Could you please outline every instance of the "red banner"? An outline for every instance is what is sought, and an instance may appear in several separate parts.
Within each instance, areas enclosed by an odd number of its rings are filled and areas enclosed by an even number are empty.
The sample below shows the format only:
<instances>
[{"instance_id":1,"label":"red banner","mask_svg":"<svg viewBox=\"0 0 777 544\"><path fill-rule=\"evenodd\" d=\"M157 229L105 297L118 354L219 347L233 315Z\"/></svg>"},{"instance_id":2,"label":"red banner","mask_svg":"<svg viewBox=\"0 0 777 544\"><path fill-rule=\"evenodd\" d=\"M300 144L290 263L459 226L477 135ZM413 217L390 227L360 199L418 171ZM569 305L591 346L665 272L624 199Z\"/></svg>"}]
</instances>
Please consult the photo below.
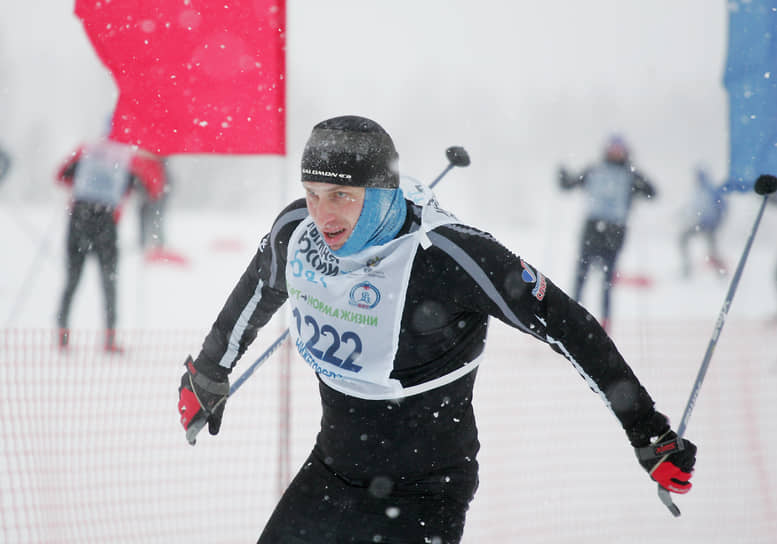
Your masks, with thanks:
<instances>
[{"instance_id":1,"label":"red banner","mask_svg":"<svg viewBox=\"0 0 777 544\"><path fill-rule=\"evenodd\" d=\"M81 20L98 56L113 75L119 90L110 139L134 145L160 155L183 153L257 154L285 154L285 0L231 0L220 2L200 0L76 0L75 13Z\"/></svg>"}]
</instances>

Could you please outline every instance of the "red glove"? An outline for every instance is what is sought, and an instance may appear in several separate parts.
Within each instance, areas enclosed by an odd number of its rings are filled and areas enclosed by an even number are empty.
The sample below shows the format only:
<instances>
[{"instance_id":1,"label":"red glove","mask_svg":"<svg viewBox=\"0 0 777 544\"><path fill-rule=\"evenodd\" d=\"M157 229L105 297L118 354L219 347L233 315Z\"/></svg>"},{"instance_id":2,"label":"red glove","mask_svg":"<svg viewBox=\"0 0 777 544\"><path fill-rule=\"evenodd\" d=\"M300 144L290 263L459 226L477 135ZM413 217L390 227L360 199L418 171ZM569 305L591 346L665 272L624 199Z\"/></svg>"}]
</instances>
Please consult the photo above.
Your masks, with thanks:
<instances>
[{"instance_id":1,"label":"red glove","mask_svg":"<svg viewBox=\"0 0 777 544\"><path fill-rule=\"evenodd\" d=\"M210 379L195 368L192 358L189 356L185 363L186 371L182 376L179 388L179 396L178 409L182 426L187 432L187 438L192 445L196 434L207 421L210 434L215 436L219 432L225 404L229 394L229 380L219 381Z\"/></svg>"},{"instance_id":2,"label":"red glove","mask_svg":"<svg viewBox=\"0 0 777 544\"><path fill-rule=\"evenodd\" d=\"M664 488L670 491L680 494L684 494L691 490L692 484L689 480L692 476L692 472L685 472L671 461L666 460L659 463L650 474L652 478Z\"/></svg>"},{"instance_id":3,"label":"red glove","mask_svg":"<svg viewBox=\"0 0 777 544\"><path fill-rule=\"evenodd\" d=\"M690 481L695 463L696 446L688 440L677 436L675 432L671 430L667 418L662 414L655 412L647 420L637 424L627 432L640 464L661 487L675 493L684 494L691 490L692 485Z\"/></svg>"}]
</instances>

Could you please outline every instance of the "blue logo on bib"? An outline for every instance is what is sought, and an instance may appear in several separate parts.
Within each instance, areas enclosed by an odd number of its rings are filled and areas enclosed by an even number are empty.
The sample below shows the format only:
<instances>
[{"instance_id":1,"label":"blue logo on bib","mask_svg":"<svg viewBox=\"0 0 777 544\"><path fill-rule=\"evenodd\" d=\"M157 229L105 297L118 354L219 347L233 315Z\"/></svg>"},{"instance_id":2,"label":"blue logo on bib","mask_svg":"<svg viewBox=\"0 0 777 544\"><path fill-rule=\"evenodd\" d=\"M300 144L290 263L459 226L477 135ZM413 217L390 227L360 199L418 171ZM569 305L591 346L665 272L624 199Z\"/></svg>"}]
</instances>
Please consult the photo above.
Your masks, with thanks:
<instances>
[{"instance_id":1,"label":"blue logo on bib","mask_svg":"<svg viewBox=\"0 0 777 544\"><path fill-rule=\"evenodd\" d=\"M349 296L349 304L356 306L363 309L372 309L378 304L381 298L380 292L375 286L368 282L360 282L351 289Z\"/></svg>"}]
</instances>

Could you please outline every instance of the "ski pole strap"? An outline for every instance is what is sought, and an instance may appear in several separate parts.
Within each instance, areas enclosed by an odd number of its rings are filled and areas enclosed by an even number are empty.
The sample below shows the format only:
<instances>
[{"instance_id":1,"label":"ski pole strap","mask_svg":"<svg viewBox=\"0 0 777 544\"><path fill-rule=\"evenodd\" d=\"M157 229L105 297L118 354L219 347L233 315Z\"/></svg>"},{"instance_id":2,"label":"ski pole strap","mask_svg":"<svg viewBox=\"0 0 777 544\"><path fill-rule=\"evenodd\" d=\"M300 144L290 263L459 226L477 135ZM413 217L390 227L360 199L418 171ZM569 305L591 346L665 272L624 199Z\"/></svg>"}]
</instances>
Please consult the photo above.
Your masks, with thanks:
<instances>
[{"instance_id":1,"label":"ski pole strap","mask_svg":"<svg viewBox=\"0 0 777 544\"><path fill-rule=\"evenodd\" d=\"M682 438L678 437L675 437L669 440L657 442L643 447L635 448L636 454L639 461L647 461L673 454L673 453L684 450L684 444Z\"/></svg>"},{"instance_id":2,"label":"ski pole strap","mask_svg":"<svg viewBox=\"0 0 777 544\"><path fill-rule=\"evenodd\" d=\"M218 382L207 377L199 373L193 375L189 373L190 384L196 396L198 388L207 392L216 395L222 395L226 398L229 392L229 384L226 382ZM197 388L194 387L196 384Z\"/></svg>"}]
</instances>

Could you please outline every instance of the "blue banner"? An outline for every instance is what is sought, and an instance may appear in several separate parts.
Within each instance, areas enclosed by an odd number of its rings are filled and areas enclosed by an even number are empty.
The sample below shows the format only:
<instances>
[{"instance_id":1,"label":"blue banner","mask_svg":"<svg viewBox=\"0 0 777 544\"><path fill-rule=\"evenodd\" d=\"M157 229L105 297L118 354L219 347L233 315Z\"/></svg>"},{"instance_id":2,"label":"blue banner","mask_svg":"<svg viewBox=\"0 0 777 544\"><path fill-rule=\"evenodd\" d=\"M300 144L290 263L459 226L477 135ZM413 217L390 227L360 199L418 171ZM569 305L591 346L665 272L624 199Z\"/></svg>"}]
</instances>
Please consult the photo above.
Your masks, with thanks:
<instances>
[{"instance_id":1,"label":"blue banner","mask_svg":"<svg viewBox=\"0 0 777 544\"><path fill-rule=\"evenodd\" d=\"M726 185L730 190L751 191L756 179L761 174L777 175L777 0L739 0L728 2L728 46L724 82L729 99L729 172Z\"/></svg>"}]
</instances>

